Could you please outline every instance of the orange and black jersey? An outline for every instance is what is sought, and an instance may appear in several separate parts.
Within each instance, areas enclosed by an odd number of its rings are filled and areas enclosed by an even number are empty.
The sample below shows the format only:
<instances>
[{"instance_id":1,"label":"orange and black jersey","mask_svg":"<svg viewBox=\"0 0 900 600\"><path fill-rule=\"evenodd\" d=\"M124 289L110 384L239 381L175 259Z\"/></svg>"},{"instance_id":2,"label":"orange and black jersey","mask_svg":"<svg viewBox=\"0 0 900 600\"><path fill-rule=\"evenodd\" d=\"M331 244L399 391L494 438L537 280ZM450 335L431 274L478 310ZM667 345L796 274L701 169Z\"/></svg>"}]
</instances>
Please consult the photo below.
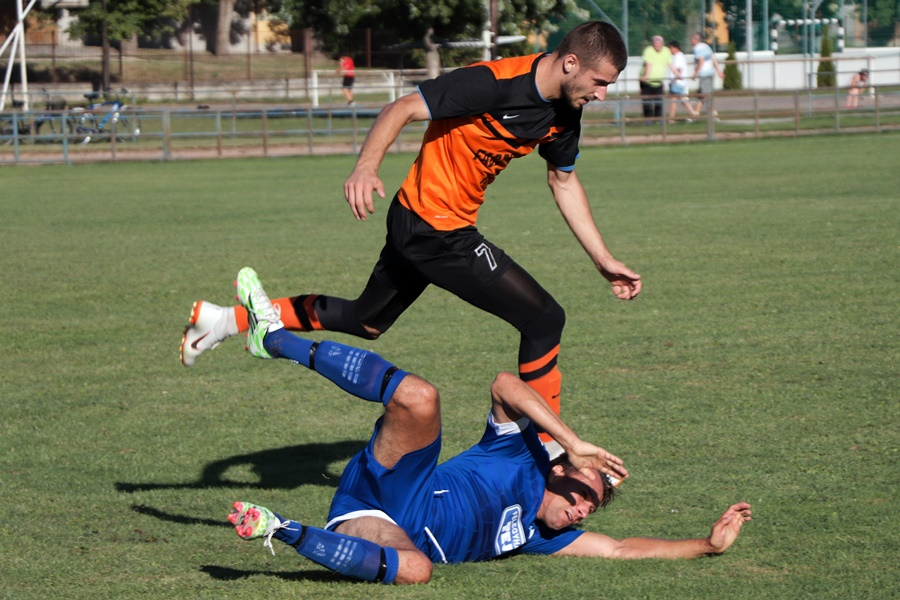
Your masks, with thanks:
<instances>
[{"instance_id":1,"label":"orange and black jersey","mask_svg":"<svg viewBox=\"0 0 900 600\"><path fill-rule=\"evenodd\" d=\"M573 170L578 153L581 110L561 102L551 102L541 97L536 84L537 64L548 55L538 54L475 64L421 83L417 89L428 107L431 121L426 131L420 153L397 194L400 202L438 230L452 230L475 224L477 212L484 200L485 189L508 164L511 159L527 155L539 145L539 154L549 163L562 170Z\"/></svg>"}]
</instances>

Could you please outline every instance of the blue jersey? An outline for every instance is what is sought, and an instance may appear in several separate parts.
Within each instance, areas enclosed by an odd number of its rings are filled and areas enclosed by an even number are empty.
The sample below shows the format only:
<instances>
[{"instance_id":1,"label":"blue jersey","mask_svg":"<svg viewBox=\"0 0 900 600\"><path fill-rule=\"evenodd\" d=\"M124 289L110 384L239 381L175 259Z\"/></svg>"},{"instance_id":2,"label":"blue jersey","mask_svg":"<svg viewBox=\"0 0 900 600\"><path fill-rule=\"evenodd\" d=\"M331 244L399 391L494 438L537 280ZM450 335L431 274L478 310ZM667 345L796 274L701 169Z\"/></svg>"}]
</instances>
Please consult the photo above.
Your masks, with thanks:
<instances>
[{"instance_id":1,"label":"blue jersey","mask_svg":"<svg viewBox=\"0 0 900 600\"><path fill-rule=\"evenodd\" d=\"M386 469L375 461L371 451L372 444L353 458L345 469L330 511L328 529L347 518L359 516L379 516L394 522L404 529L416 546L435 562L452 563L487 560L510 553L551 554L571 544L582 532L569 528L558 531L548 530L536 517L543 499L549 468L549 459L534 429L526 418L514 423L495 424L490 417L484 435L477 445L438 466L437 459L440 452L440 438L429 446L405 456L391 469Z\"/></svg>"},{"instance_id":2,"label":"blue jersey","mask_svg":"<svg viewBox=\"0 0 900 600\"><path fill-rule=\"evenodd\" d=\"M432 530L447 562L484 561L515 551L539 554L550 554L568 545L581 533L572 529L556 532L542 528L537 520L537 512L543 500L550 460L533 427L529 425L521 432L517 423L497 425L490 420L482 439L477 445L437 467L435 475L436 488Z\"/></svg>"}]
</instances>

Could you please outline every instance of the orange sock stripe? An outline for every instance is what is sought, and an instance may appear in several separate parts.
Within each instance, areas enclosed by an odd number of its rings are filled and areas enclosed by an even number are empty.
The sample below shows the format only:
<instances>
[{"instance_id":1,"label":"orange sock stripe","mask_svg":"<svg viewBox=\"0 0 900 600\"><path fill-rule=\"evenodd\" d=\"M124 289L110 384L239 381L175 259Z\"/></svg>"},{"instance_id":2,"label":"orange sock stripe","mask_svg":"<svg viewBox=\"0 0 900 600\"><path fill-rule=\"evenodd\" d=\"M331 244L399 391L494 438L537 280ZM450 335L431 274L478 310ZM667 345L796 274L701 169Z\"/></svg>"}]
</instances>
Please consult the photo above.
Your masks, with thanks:
<instances>
[{"instance_id":1,"label":"orange sock stripe","mask_svg":"<svg viewBox=\"0 0 900 600\"><path fill-rule=\"evenodd\" d=\"M272 300L272 304L280 308L280 315L286 329L293 331L306 331L323 329L315 314L313 307L315 296L311 296L306 298L303 304L305 314L303 315L308 318L311 327L305 327L300 317L295 311L293 303L294 298L281 298ZM248 313L246 309L239 305L234 307L235 319L239 332L245 332L249 330Z\"/></svg>"},{"instance_id":2,"label":"orange sock stripe","mask_svg":"<svg viewBox=\"0 0 900 600\"><path fill-rule=\"evenodd\" d=\"M555 413L559 415L560 407L561 379L561 374L558 368L555 367L544 375L540 377L526 382L529 386L541 395Z\"/></svg>"},{"instance_id":3,"label":"orange sock stripe","mask_svg":"<svg viewBox=\"0 0 900 600\"><path fill-rule=\"evenodd\" d=\"M239 332L245 332L249 330L248 313L246 309L242 306L239 305L234 307L234 312L237 326Z\"/></svg>"},{"instance_id":4,"label":"orange sock stripe","mask_svg":"<svg viewBox=\"0 0 900 600\"><path fill-rule=\"evenodd\" d=\"M297 314L294 309L291 298L279 298L272 300L272 304L280 310L280 315L281 319L284 324L286 329L293 331L305 331L301 324Z\"/></svg>"},{"instance_id":5,"label":"orange sock stripe","mask_svg":"<svg viewBox=\"0 0 900 600\"><path fill-rule=\"evenodd\" d=\"M303 307L312 329L313 330L322 330L323 328L319 320L314 307L314 303L318 296L319 295L308 295L303 302Z\"/></svg>"},{"instance_id":6,"label":"orange sock stripe","mask_svg":"<svg viewBox=\"0 0 900 600\"><path fill-rule=\"evenodd\" d=\"M543 356L531 362L519 364L519 370L520 374L525 374L540 370L556 359L558 356L560 346L558 343L554 348Z\"/></svg>"}]
</instances>

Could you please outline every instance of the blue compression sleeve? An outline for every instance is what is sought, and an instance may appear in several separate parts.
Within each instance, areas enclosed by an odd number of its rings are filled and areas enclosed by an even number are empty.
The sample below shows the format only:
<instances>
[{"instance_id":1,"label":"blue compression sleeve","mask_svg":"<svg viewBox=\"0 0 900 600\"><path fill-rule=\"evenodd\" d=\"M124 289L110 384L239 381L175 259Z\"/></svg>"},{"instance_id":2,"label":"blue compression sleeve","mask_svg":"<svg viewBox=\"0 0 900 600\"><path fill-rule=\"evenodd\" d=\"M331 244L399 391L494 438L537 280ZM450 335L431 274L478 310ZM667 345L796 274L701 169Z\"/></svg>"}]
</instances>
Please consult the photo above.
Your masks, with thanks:
<instances>
[{"instance_id":1,"label":"blue compression sleeve","mask_svg":"<svg viewBox=\"0 0 900 600\"><path fill-rule=\"evenodd\" d=\"M277 530L273 536L294 547L299 554L329 569L344 575L370 581L379 581L386 584L394 583L399 565L399 556L396 549L379 545L367 540L303 525L290 520L288 528Z\"/></svg>"},{"instance_id":2,"label":"blue compression sleeve","mask_svg":"<svg viewBox=\"0 0 900 600\"><path fill-rule=\"evenodd\" d=\"M362 399L387 405L396 389L408 373L399 369L375 353L330 341L325 341L318 343L307 340L283 329L266 334L264 342L265 349L274 357L286 358L310 368L328 379L346 391Z\"/></svg>"}]
</instances>

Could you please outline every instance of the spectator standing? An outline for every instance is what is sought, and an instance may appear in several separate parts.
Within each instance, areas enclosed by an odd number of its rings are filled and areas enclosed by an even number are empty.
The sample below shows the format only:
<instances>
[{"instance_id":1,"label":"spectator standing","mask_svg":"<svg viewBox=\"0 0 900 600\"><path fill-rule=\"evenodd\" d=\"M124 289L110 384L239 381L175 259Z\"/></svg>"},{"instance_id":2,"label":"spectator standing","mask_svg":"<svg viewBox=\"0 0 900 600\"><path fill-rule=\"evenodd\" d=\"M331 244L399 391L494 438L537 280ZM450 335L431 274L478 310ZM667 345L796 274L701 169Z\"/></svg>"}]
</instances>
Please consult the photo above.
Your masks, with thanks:
<instances>
[{"instance_id":1,"label":"spectator standing","mask_svg":"<svg viewBox=\"0 0 900 600\"><path fill-rule=\"evenodd\" d=\"M355 105L354 99L353 88L355 81L355 67L353 59L349 56L342 56L339 60L339 71L342 76L342 91L347 101L348 105Z\"/></svg>"},{"instance_id":2,"label":"spectator standing","mask_svg":"<svg viewBox=\"0 0 900 600\"><path fill-rule=\"evenodd\" d=\"M643 113L644 118L662 120L662 97L664 93L663 83L672 59L671 51L665 46L662 36L653 36L651 45L646 48L642 54L643 64L640 77L640 88L642 97Z\"/></svg>"}]
</instances>

